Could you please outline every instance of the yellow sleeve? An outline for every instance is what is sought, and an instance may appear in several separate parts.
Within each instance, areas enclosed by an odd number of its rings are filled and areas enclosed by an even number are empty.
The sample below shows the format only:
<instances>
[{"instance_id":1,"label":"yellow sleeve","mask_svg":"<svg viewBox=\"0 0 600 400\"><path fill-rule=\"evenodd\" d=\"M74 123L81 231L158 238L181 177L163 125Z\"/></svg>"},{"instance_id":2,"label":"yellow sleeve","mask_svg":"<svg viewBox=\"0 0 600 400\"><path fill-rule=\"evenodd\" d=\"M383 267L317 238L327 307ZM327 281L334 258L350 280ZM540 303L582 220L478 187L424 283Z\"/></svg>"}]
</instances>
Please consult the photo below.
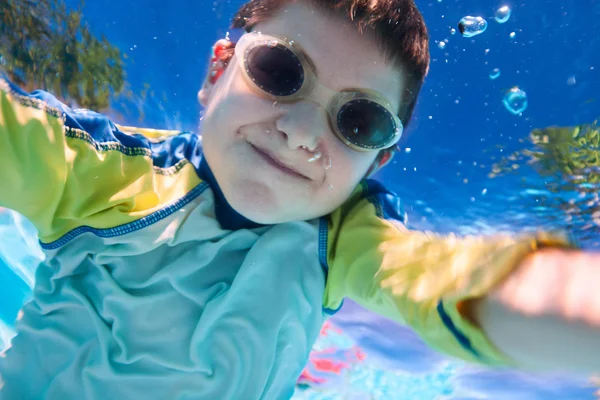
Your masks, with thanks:
<instances>
[{"instance_id":1,"label":"yellow sleeve","mask_svg":"<svg viewBox=\"0 0 600 400\"><path fill-rule=\"evenodd\" d=\"M79 227L91 227L97 229L113 228L142 218L180 199L201 182L194 168L186 159L175 159L182 147L193 145L193 136L179 148L164 146L154 151L149 140L140 135L134 135L133 128L128 128L128 133L121 132L106 116L85 110L72 110L46 92L25 93L0 76L0 206L12 209L26 216L37 228L42 242L52 242ZM174 135L169 131L165 137Z\"/></svg>"},{"instance_id":2,"label":"yellow sleeve","mask_svg":"<svg viewBox=\"0 0 600 400\"><path fill-rule=\"evenodd\" d=\"M346 205L331 215L328 233L328 276L324 302L326 309L334 310L340 307L342 301L346 296L368 309L410 327L431 347L446 354L468 361L491 365L510 365L511 363L488 339L484 333L461 313L461 305L467 300L483 297L513 271L524 257L542 246L568 246L568 241L543 234L516 238L506 236L490 237L472 237L440 236L429 233L408 230L403 225L404 216L394 204L400 200L384 190L365 183Z\"/></svg>"}]
</instances>

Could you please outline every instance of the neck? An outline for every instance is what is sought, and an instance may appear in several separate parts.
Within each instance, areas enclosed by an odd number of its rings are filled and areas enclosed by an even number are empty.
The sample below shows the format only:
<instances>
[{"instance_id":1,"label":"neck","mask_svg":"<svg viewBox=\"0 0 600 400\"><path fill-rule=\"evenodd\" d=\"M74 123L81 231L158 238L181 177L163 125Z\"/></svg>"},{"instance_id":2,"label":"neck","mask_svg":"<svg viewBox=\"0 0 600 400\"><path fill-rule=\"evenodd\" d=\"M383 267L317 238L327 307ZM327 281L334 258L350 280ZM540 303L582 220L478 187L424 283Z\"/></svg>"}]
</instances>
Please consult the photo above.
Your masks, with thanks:
<instances>
[{"instance_id":1,"label":"neck","mask_svg":"<svg viewBox=\"0 0 600 400\"><path fill-rule=\"evenodd\" d=\"M216 179L205 157L203 157L200 164L199 173L201 179L208 183L214 193L215 201L215 212L217 220L223 229L231 230L250 229L256 228L264 226L248 219L239 213L229 204L220 188Z\"/></svg>"}]
</instances>

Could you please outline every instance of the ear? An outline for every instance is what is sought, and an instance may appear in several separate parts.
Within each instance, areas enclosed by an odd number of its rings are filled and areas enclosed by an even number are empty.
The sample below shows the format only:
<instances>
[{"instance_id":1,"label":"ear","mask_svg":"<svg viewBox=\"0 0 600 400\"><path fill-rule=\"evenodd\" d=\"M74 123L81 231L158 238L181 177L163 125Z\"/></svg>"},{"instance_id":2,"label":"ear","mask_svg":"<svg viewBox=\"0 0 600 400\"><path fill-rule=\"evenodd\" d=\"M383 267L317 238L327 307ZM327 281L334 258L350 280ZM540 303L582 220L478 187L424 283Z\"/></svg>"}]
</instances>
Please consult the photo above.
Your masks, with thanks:
<instances>
[{"instance_id":1,"label":"ear","mask_svg":"<svg viewBox=\"0 0 600 400\"><path fill-rule=\"evenodd\" d=\"M365 178L369 178L386 165L392 160L394 153L393 147L392 149L388 149L380 151L373 163L368 170L366 174Z\"/></svg>"},{"instance_id":2,"label":"ear","mask_svg":"<svg viewBox=\"0 0 600 400\"><path fill-rule=\"evenodd\" d=\"M208 71L203 83L202 87L198 93L198 100L202 106L206 106L213 94L215 85L218 80L225 70L233 55L234 43L226 39L221 39L213 45Z\"/></svg>"}]
</instances>

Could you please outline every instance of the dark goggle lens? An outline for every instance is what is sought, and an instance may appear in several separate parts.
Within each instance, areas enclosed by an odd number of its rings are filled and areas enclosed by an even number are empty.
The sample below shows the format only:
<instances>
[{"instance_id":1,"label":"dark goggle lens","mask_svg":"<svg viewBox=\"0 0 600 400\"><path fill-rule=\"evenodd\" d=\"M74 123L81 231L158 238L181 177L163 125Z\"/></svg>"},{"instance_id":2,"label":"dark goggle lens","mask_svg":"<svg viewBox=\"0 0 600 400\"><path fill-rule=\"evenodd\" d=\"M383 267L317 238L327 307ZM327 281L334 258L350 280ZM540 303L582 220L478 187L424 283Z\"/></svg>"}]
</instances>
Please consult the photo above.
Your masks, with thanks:
<instances>
[{"instance_id":1,"label":"dark goggle lens","mask_svg":"<svg viewBox=\"0 0 600 400\"><path fill-rule=\"evenodd\" d=\"M397 127L394 118L387 109L375 102L361 99L362 100L352 100L342 106L337 115L337 123L339 131L348 141L357 146L368 149L382 148L384 145L389 144L396 135Z\"/></svg>"},{"instance_id":2,"label":"dark goggle lens","mask_svg":"<svg viewBox=\"0 0 600 400\"><path fill-rule=\"evenodd\" d=\"M290 49L278 43L268 44L255 47L249 50L246 56L245 66L248 73L255 84L267 93L276 96L289 96L294 94L301 88L304 81L304 71L299 59Z\"/></svg>"}]
</instances>

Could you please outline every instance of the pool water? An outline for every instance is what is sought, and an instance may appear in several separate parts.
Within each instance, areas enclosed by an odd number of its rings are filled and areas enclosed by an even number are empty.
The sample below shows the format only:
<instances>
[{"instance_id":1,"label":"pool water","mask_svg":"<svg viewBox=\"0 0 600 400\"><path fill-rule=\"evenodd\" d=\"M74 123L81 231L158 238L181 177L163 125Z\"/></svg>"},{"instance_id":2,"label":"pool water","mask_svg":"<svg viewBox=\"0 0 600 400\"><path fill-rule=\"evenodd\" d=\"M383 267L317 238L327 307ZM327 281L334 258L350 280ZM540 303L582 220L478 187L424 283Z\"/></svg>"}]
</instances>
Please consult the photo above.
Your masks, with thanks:
<instances>
[{"instance_id":1,"label":"pool water","mask_svg":"<svg viewBox=\"0 0 600 400\"><path fill-rule=\"evenodd\" d=\"M477 234L531 230L539 227L568 229L585 248L600 248L600 201L598 197L599 166L586 168L583 182L528 162L527 150L538 149L529 137L532 130L554 126L574 126L595 123L600 116L600 2L593 0L541 0L513 2L462 0L416 1L428 24L431 37L432 66L412 122L400 143L401 151L390 165L376 176L404 199L411 227L443 233ZM592 377L572 377L564 374L538 375L509 371L490 371L450 360L428 349L411 331L368 312L348 301L323 329L298 384L294 399L494 399L593 400L599 385ZM200 110L195 97L207 65L210 46L227 33L228 19L243 1L237 0L198 1L171 1L146 0L142 9L137 2L99 0L86 3L82 9L92 31L101 34L127 54L126 74L132 92L141 91L147 83L155 91L134 110L116 107L113 118L122 123L170 129L196 130ZM0 349L8 345L19 308L29 295L37 262L43 257L29 222L8 210L0 210ZM67 6L78 7L79 1L67 0ZM588 147L586 151L599 152L597 147Z\"/></svg>"}]
</instances>

